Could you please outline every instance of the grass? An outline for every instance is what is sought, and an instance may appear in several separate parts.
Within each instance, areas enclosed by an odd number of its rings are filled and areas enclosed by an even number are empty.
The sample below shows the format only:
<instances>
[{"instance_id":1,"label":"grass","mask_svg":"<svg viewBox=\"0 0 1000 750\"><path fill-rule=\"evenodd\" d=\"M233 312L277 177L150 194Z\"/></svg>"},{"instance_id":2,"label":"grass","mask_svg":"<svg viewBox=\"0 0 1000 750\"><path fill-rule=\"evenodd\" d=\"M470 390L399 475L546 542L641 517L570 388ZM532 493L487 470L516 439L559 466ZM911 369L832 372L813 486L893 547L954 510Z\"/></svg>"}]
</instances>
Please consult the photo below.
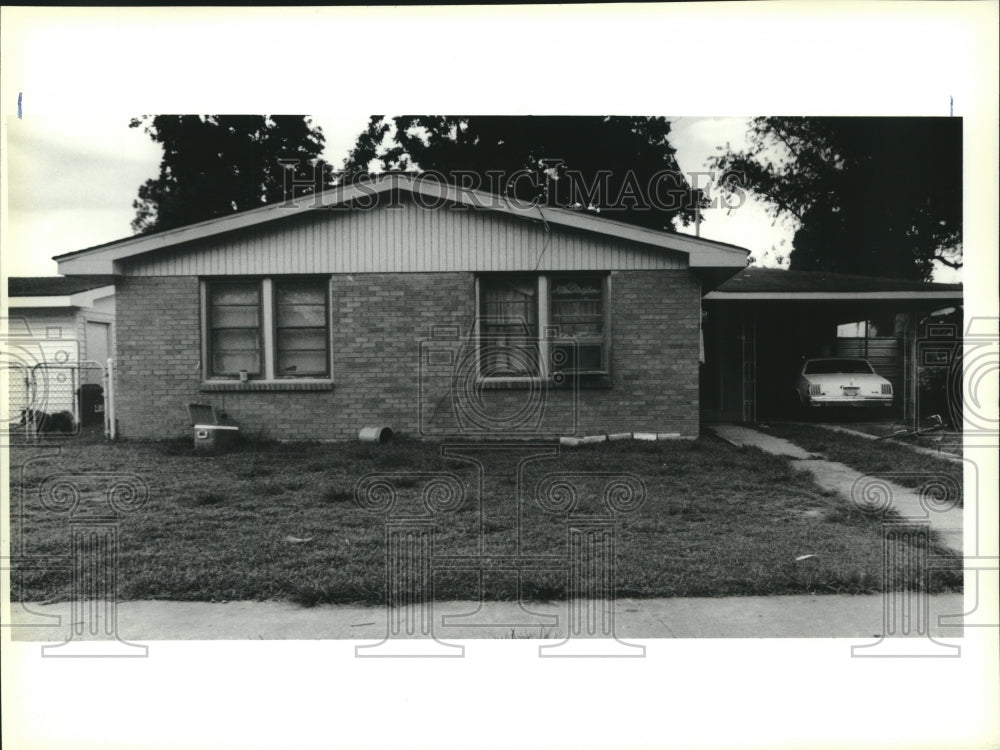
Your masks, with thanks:
<instances>
[{"instance_id":1,"label":"grass","mask_svg":"<svg viewBox=\"0 0 1000 750\"><path fill-rule=\"evenodd\" d=\"M798 424L819 422L834 423L838 426L877 437L883 437L897 431L912 429L912 421L904 420L898 411L867 410L847 407L839 409L813 409L797 412L793 417ZM963 456L962 433L949 429L892 439L891 444L916 446L948 455ZM927 419L920 424L926 429L930 426L931 421Z\"/></svg>"},{"instance_id":2,"label":"grass","mask_svg":"<svg viewBox=\"0 0 1000 750\"><path fill-rule=\"evenodd\" d=\"M893 439L899 446L908 444L956 456L963 456L962 436L960 432L948 431L942 431ZM883 422L868 422L846 423L841 426L878 437L886 436L898 430L911 428L910 424L898 421L889 423Z\"/></svg>"},{"instance_id":3,"label":"grass","mask_svg":"<svg viewBox=\"0 0 1000 750\"><path fill-rule=\"evenodd\" d=\"M512 628L509 634L505 634L500 638L507 639L555 639L555 629L551 628L540 626L537 631L517 631Z\"/></svg>"},{"instance_id":4,"label":"grass","mask_svg":"<svg viewBox=\"0 0 1000 750\"><path fill-rule=\"evenodd\" d=\"M466 556L465 569L433 569L434 599L557 600L567 596L565 567L569 546L569 521L605 513L602 495L606 479L593 473L626 472L642 480L647 500L636 512L617 516L615 572L620 597L752 595L879 591L882 584L882 538L878 519L865 516L845 499L819 490L806 473L794 472L786 460L751 449L737 449L711 437L693 441L603 444L562 451L560 456L524 462L520 538L516 497L519 460L539 451L528 446L511 451L477 449L468 459L443 458L438 444L398 440L390 445L301 443L246 446L222 456L195 455L189 441L65 444L59 452L23 447L11 448L12 553L28 555L11 571L14 600L62 600L72 596L69 570L33 569L31 557L66 555L69 548L68 516L43 507L40 500L57 475L73 475L81 497L76 513L104 507L107 487L123 474L139 477L149 490L146 503L118 519L118 590L120 599L223 600L286 600L308 605L324 603L385 603L386 515L366 510L355 501L355 484L369 474L381 475L395 487L397 516L418 516L425 511L421 499L434 475L450 475L465 498L456 509L432 516L434 556ZM550 473L571 474L578 501L572 520L563 512L545 512L534 502L535 488ZM934 590L960 590L959 574L933 578ZM519 544L521 554L534 560L518 577L510 568ZM485 552L481 571L469 564Z\"/></svg>"},{"instance_id":5,"label":"grass","mask_svg":"<svg viewBox=\"0 0 1000 750\"><path fill-rule=\"evenodd\" d=\"M811 452L817 453L832 461L842 463L864 474L891 474L891 480L897 484L917 490L938 478L946 479L938 486L952 488L957 494L957 502L962 505L963 479L963 465L956 462L938 458L914 451L907 446L888 441L874 441L810 425L794 424L778 424L759 428L766 432L791 441ZM948 498L940 498L941 501L952 502L950 492Z\"/></svg>"}]
</instances>

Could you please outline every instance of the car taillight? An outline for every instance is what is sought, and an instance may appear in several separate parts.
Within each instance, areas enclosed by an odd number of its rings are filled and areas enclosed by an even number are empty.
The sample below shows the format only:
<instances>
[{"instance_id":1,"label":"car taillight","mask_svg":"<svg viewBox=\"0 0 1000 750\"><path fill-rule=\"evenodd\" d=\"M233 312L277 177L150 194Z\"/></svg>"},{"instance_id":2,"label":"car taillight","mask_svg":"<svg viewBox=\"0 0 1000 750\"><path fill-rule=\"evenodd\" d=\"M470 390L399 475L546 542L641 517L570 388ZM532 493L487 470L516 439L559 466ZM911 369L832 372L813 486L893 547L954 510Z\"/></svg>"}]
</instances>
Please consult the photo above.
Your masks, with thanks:
<instances>
[{"instance_id":1,"label":"car taillight","mask_svg":"<svg viewBox=\"0 0 1000 750\"><path fill-rule=\"evenodd\" d=\"M884 395L892 395L893 391L892 390L892 385L888 383L883 383L881 386L881 393Z\"/></svg>"},{"instance_id":2,"label":"car taillight","mask_svg":"<svg viewBox=\"0 0 1000 750\"><path fill-rule=\"evenodd\" d=\"M821 386L817 384L811 384L809 387L809 395L821 395Z\"/></svg>"}]
</instances>

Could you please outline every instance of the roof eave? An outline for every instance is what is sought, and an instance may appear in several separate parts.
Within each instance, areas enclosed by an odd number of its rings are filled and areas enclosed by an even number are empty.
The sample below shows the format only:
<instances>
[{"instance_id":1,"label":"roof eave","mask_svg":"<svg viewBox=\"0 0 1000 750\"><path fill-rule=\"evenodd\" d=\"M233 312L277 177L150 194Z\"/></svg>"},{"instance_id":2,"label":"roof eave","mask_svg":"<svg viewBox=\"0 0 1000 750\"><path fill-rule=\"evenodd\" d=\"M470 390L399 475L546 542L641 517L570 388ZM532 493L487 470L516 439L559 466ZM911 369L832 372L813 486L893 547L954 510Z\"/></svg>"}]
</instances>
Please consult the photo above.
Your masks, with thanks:
<instances>
[{"instance_id":1,"label":"roof eave","mask_svg":"<svg viewBox=\"0 0 1000 750\"><path fill-rule=\"evenodd\" d=\"M115 289L113 285L108 285L65 295L37 295L15 296L8 298L8 308L85 308L92 307L98 299L114 295Z\"/></svg>"},{"instance_id":2,"label":"roof eave","mask_svg":"<svg viewBox=\"0 0 1000 750\"><path fill-rule=\"evenodd\" d=\"M69 308L74 306L71 295L43 295L37 296L10 297L8 301L8 309L37 308Z\"/></svg>"}]
</instances>

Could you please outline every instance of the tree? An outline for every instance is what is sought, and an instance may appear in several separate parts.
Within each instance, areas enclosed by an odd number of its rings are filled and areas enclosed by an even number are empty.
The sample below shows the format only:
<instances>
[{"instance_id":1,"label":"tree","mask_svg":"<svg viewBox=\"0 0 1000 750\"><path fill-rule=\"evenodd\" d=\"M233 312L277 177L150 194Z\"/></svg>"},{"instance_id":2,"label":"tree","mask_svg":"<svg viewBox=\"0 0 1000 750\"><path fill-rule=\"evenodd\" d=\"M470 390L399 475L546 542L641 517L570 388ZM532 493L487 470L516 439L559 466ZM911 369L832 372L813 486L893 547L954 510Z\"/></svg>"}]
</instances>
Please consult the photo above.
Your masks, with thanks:
<instances>
[{"instance_id":1,"label":"tree","mask_svg":"<svg viewBox=\"0 0 1000 750\"><path fill-rule=\"evenodd\" d=\"M712 168L741 175L742 187L766 200L774 219L791 218L797 225L790 258L790 268L929 280L937 262L956 269L962 266L961 226L962 212L962 156L961 119L944 118L863 118L833 117L811 118L759 117L752 120L748 131L749 148L738 152L729 148L709 162Z\"/></svg>"},{"instance_id":2,"label":"tree","mask_svg":"<svg viewBox=\"0 0 1000 750\"><path fill-rule=\"evenodd\" d=\"M685 226L694 220L695 205L708 206L703 191L693 189L678 167L674 148L669 144L670 122L663 117L471 116L404 116L389 118L373 116L344 164L349 177L367 173L373 165L380 170L436 173L449 182L504 195L527 204L536 201L544 205L576 208L651 228L675 231L675 220Z\"/></svg>"},{"instance_id":3,"label":"tree","mask_svg":"<svg viewBox=\"0 0 1000 750\"><path fill-rule=\"evenodd\" d=\"M282 197L285 169L279 159L299 160L299 174L322 153L325 141L321 130L305 116L268 115L158 115L135 118L130 123L131 128L142 127L152 140L163 145L164 152L158 178L149 180L139 188L138 197L132 204L137 213L131 227L138 234L160 231L256 207Z\"/></svg>"}]
</instances>

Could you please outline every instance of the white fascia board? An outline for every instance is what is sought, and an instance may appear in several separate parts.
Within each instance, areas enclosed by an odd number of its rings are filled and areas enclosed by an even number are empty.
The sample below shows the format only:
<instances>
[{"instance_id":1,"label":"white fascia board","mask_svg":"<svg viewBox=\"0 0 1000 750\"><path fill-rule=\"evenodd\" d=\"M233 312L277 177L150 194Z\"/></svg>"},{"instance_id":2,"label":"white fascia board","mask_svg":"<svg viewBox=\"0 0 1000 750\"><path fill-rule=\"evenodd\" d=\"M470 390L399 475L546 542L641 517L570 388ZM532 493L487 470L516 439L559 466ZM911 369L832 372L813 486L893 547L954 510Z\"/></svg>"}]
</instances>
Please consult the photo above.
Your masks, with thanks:
<instances>
[{"instance_id":1,"label":"white fascia board","mask_svg":"<svg viewBox=\"0 0 1000 750\"><path fill-rule=\"evenodd\" d=\"M9 298L8 308L61 308L65 307L88 308L93 306L96 300L114 295L115 291L113 284L93 289L79 292L69 295L60 295L13 297Z\"/></svg>"},{"instance_id":2,"label":"white fascia board","mask_svg":"<svg viewBox=\"0 0 1000 750\"><path fill-rule=\"evenodd\" d=\"M97 300L106 297L113 296L115 292L114 285L109 285L77 293L71 296L72 304L77 307L86 308L93 307Z\"/></svg>"},{"instance_id":3,"label":"white fascia board","mask_svg":"<svg viewBox=\"0 0 1000 750\"><path fill-rule=\"evenodd\" d=\"M115 265L117 261L191 241L255 225L278 218L274 211L282 208L281 203L265 207L147 236L125 239L107 246L84 251L68 256L56 256L59 273L66 276L89 276L120 275ZM288 216L308 210L315 210L311 208L296 207L283 208Z\"/></svg>"},{"instance_id":4,"label":"white fascia board","mask_svg":"<svg viewBox=\"0 0 1000 750\"><path fill-rule=\"evenodd\" d=\"M750 300L771 301L794 300L916 300L961 300L963 296L962 291L943 291L845 292L728 292L713 291L704 296L704 300Z\"/></svg>"},{"instance_id":5,"label":"white fascia board","mask_svg":"<svg viewBox=\"0 0 1000 750\"><path fill-rule=\"evenodd\" d=\"M44 296L22 297L14 297L8 298L8 309L29 308L47 308L70 307L74 306L72 296Z\"/></svg>"}]
</instances>

